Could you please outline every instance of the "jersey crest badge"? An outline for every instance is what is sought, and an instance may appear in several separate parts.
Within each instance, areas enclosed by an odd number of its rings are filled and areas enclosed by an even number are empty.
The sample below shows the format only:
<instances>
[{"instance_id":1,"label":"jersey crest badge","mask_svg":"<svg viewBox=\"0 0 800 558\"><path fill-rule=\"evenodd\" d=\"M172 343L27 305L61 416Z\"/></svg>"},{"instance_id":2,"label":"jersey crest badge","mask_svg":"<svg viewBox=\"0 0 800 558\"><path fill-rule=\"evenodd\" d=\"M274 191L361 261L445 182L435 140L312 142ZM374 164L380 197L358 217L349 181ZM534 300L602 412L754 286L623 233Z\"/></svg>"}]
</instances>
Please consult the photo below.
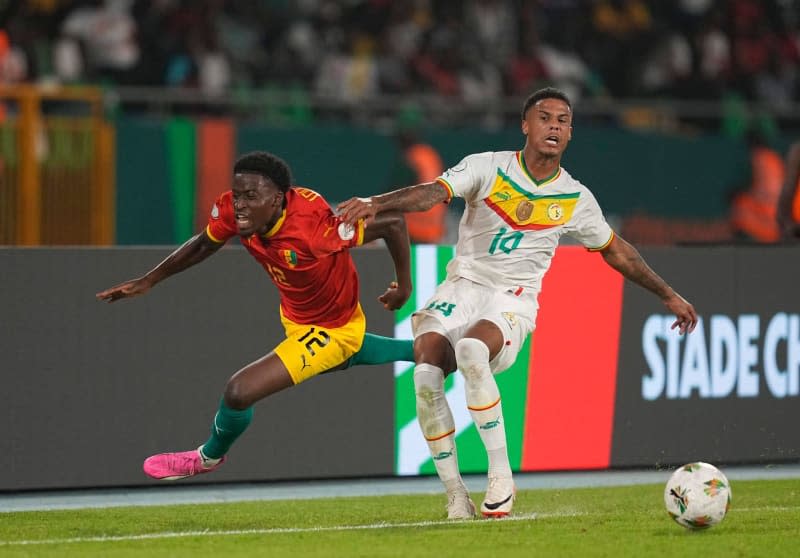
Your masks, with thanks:
<instances>
[{"instance_id":1,"label":"jersey crest badge","mask_svg":"<svg viewBox=\"0 0 800 558\"><path fill-rule=\"evenodd\" d=\"M548 206L547 211L548 218L553 221L560 221L563 216L563 210L560 204L556 203L553 203Z\"/></svg>"},{"instance_id":2,"label":"jersey crest badge","mask_svg":"<svg viewBox=\"0 0 800 558\"><path fill-rule=\"evenodd\" d=\"M286 264L291 268L294 268L297 264L297 256L295 251L291 250L283 250L283 253Z\"/></svg>"},{"instance_id":3,"label":"jersey crest badge","mask_svg":"<svg viewBox=\"0 0 800 558\"><path fill-rule=\"evenodd\" d=\"M523 201L518 204L515 212L518 220L523 222L528 220L531 215L533 211L533 204L528 201Z\"/></svg>"},{"instance_id":4,"label":"jersey crest badge","mask_svg":"<svg viewBox=\"0 0 800 558\"><path fill-rule=\"evenodd\" d=\"M219 217L219 209L217 205L215 204L214 204L211 211L211 217L214 219L218 219Z\"/></svg>"},{"instance_id":5,"label":"jersey crest badge","mask_svg":"<svg viewBox=\"0 0 800 558\"><path fill-rule=\"evenodd\" d=\"M337 231L339 235L342 240L351 240L355 235L355 228L351 225L347 223L340 223Z\"/></svg>"}]
</instances>

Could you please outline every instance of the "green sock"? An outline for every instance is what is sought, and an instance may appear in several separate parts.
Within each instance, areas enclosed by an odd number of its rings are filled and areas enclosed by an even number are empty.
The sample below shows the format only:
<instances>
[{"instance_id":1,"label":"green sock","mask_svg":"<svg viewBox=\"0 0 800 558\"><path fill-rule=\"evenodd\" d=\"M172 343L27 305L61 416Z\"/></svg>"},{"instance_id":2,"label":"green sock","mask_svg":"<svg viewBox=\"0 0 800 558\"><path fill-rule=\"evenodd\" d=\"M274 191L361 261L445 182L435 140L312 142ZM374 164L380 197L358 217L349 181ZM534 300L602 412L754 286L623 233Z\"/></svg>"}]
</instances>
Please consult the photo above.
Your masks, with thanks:
<instances>
[{"instance_id":1,"label":"green sock","mask_svg":"<svg viewBox=\"0 0 800 558\"><path fill-rule=\"evenodd\" d=\"M350 358L348 366L363 364L379 364L397 361L414 361L413 348L413 340L407 339L395 339L366 333L360 350Z\"/></svg>"},{"instance_id":2,"label":"green sock","mask_svg":"<svg viewBox=\"0 0 800 558\"><path fill-rule=\"evenodd\" d=\"M201 450L206 457L214 459L220 458L226 454L235 441L247 428L252 420L253 412L252 407L242 410L237 410L228 408L223 401L221 401L211 429L211 436L202 447Z\"/></svg>"}]
</instances>

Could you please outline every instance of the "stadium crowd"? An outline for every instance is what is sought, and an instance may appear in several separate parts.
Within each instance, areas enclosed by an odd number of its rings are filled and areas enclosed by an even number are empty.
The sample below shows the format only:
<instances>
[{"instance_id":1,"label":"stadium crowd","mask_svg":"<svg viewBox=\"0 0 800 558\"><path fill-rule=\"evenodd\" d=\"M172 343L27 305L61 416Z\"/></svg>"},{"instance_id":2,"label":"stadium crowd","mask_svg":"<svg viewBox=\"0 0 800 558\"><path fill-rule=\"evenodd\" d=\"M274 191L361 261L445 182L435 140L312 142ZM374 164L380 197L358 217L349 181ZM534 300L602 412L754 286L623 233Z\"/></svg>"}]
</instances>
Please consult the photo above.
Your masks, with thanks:
<instances>
[{"instance_id":1,"label":"stadium crowd","mask_svg":"<svg viewBox=\"0 0 800 558\"><path fill-rule=\"evenodd\" d=\"M347 102L385 94L431 93L468 102L524 95L544 84L557 85L577 100L583 97L661 97L714 100L734 91L745 99L781 106L797 98L800 51L800 6L792 0L371 0L263 0L255 2L207 0L0 0L0 82L41 81L195 87L212 94L239 88L285 87Z\"/></svg>"}]
</instances>

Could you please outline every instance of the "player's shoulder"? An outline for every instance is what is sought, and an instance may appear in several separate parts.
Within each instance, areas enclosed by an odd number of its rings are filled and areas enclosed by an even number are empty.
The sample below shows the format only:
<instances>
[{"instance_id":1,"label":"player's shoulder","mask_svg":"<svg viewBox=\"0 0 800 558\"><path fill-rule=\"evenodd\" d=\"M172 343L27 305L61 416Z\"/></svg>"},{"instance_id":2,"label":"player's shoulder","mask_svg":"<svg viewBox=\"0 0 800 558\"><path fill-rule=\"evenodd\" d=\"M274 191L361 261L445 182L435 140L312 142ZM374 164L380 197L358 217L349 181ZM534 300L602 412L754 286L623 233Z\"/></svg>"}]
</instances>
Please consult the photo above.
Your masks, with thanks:
<instances>
[{"instance_id":1,"label":"player's shoulder","mask_svg":"<svg viewBox=\"0 0 800 558\"><path fill-rule=\"evenodd\" d=\"M314 190L301 186L293 186L286 192L287 204L292 212L298 214L313 214L326 213L332 211L329 204L322 195Z\"/></svg>"},{"instance_id":2,"label":"player's shoulder","mask_svg":"<svg viewBox=\"0 0 800 558\"><path fill-rule=\"evenodd\" d=\"M468 155L464 160L478 164L497 165L515 157L516 152L512 151L485 151Z\"/></svg>"},{"instance_id":3,"label":"player's shoulder","mask_svg":"<svg viewBox=\"0 0 800 558\"><path fill-rule=\"evenodd\" d=\"M579 180L571 175L565 168L561 167L560 170L559 182L564 186L570 188L574 190L585 191L591 193L591 190Z\"/></svg>"},{"instance_id":4,"label":"player's shoulder","mask_svg":"<svg viewBox=\"0 0 800 558\"><path fill-rule=\"evenodd\" d=\"M470 154L464 157L460 162L445 173L445 178L450 173L456 173L460 171L468 169L473 174L480 174L484 172L493 172L497 167L506 168L509 161L513 158L514 152L489 151Z\"/></svg>"},{"instance_id":5,"label":"player's shoulder","mask_svg":"<svg viewBox=\"0 0 800 558\"><path fill-rule=\"evenodd\" d=\"M597 199L591 189L580 181L571 175L567 170L562 167L558 182L559 184L557 189L564 193L579 193L579 204L583 205L597 203Z\"/></svg>"},{"instance_id":6,"label":"player's shoulder","mask_svg":"<svg viewBox=\"0 0 800 558\"><path fill-rule=\"evenodd\" d=\"M217 219L221 217L226 217L232 214L233 203L232 198L232 190L228 190L218 195L218 196L215 200L211 210L211 216L213 219Z\"/></svg>"}]
</instances>

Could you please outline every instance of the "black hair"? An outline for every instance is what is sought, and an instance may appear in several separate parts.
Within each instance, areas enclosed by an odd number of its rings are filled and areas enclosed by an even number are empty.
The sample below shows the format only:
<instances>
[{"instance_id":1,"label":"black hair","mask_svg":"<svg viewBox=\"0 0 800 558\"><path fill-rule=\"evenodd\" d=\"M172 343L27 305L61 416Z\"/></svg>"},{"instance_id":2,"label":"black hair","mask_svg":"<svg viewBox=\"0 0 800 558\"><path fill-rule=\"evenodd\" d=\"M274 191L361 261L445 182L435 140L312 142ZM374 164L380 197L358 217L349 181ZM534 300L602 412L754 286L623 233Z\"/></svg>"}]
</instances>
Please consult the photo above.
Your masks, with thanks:
<instances>
[{"instance_id":1,"label":"black hair","mask_svg":"<svg viewBox=\"0 0 800 558\"><path fill-rule=\"evenodd\" d=\"M271 153L263 151L253 151L245 154L238 159L235 164L233 170L234 174L243 173L247 173L260 175L270 180L284 193L291 187L292 183L291 171L287 163L279 157Z\"/></svg>"},{"instance_id":2,"label":"black hair","mask_svg":"<svg viewBox=\"0 0 800 558\"><path fill-rule=\"evenodd\" d=\"M521 115L523 120L524 120L529 109L539 101L541 100L550 98L562 100L569 106L570 110L572 110L572 105L568 96L561 90L551 87L547 87L534 92L528 97L523 106Z\"/></svg>"}]
</instances>

